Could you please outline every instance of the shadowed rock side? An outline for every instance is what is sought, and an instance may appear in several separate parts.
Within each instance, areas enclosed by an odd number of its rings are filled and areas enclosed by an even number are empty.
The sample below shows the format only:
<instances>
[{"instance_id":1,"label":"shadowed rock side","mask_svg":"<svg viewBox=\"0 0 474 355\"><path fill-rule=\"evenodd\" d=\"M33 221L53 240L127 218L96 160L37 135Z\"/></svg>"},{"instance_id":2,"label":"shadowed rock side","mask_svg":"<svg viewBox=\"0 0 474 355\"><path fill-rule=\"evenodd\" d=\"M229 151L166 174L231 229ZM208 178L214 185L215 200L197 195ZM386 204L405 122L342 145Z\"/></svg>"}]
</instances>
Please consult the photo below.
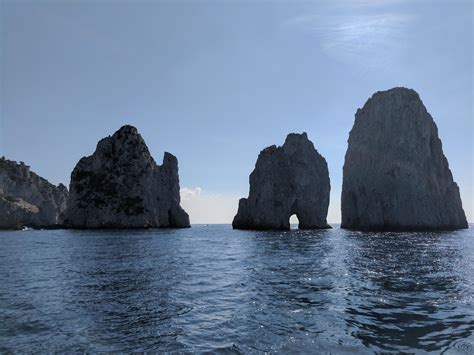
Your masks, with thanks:
<instances>
[{"instance_id":1,"label":"shadowed rock side","mask_svg":"<svg viewBox=\"0 0 474 355\"><path fill-rule=\"evenodd\" d=\"M325 159L317 152L305 133L301 134L289 134L286 139L284 145L280 147L273 145L260 152L254 171L250 174L250 191L248 199L242 198L239 202L238 212L233 221L233 229L252 229L259 230L290 229L289 219L291 215L297 214L300 229L313 229L330 228L326 220L329 202L330 184L328 169Z\"/></svg>"},{"instance_id":2,"label":"shadowed rock side","mask_svg":"<svg viewBox=\"0 0 474 355\"><path fill-rule=\"evenodd\" d=\"M171 153L165 153L162 166L158 166L152 157L143 139L134 126L123 126L114 134L99 141L96 150L92 156L84 157L80 160L71 174L70 193L64 218L64 224L69 227L76 228L139 228L162 227L190 227L188 214L180 206L180 194L177 159Z\"/></svg>"},{"instance_id":3,"label":"shadowed rock side","mask_svg":"<svg viewBox=\"0 0 474 355\"><path fill-rule=\"evenodd\" d=\"M403 88L394 88L390 90L375 93L355 115L355 123L350 133L343 171L343 183L341 204L342 212L342 220L341 227L364 230L439 230L467 228L468 224L463 210L458 187L454 181L446 158L443 153L436 125L415 90Z\"/></svg>"},{"instance_id":4,"label":"shadowed rock side","mask_svg":"<svg viewBox=\"0 0 474 355\"><path fill-rule=\"evenodd\" d=\"M20 229L24 227L43 228L49 228L56 227L59 222L59 217L66 207L66 202L68 191L64 185L54 186L45 179L30 171L30 167L21 162L19 163L2 158L0 160L0 228L11 229Z\"/></svg>"}]
</instances>

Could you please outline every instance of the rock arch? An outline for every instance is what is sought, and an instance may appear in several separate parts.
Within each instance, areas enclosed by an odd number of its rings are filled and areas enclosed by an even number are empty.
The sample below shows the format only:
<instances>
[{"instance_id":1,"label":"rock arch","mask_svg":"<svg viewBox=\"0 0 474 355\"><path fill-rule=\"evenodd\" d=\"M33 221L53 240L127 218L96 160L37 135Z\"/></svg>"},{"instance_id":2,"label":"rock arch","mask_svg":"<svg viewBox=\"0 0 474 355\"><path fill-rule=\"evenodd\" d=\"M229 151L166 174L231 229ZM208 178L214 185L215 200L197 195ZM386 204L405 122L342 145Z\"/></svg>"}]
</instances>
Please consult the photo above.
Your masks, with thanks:
<instances>
[{"instance_id":1,"label":"rock arch","mask_svg":"<svg viewBox=\"0 0 474 355\"><path fill-rule=\"evenodd\" d=\"M330 228L326 220L329 201L330 184L327 164L325 160L316 150L313 144L308 138L306 133L298 134L288 134L283 146L279 147L274 145L266 148L260 152L254 171L250 175L250 188L249 197L240 199L238 211L233 221L233 229L254 229L259 230L290 229L289 219L293 214L297 215L300 229L315 229Z\"/></svg>"}]
</instances>

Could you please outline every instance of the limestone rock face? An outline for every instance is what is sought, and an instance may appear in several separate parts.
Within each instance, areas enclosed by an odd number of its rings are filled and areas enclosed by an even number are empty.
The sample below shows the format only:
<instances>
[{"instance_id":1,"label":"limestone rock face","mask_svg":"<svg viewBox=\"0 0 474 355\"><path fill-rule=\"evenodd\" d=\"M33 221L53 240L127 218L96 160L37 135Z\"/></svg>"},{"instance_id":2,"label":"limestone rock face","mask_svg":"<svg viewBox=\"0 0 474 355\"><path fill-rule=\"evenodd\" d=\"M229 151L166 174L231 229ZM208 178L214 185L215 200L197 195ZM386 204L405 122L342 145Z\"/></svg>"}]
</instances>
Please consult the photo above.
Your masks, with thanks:
<instances>
[{"instance_id":1,"label":"limestone rock face","mask_svg":"<svg viewBox=\"0 0 474 355\"><path fill-rule=\"evenodd\" d=\"M289 134L286 139L284 145L280 147L273 145L261 151L258 157L254 171L250 174L250 190L249 197L240 199L239 203L238 212L233 221L233 228L240 229L254 229L259 230L290 229L289 219L291 215L296 214L299 221L299 229L313 229L330 228L326 221L329 202L330 184L328 169L326 161L315 149L312 142L308 139L306 133L302 134Z\"/></svg>"},{"instance_id":2,"label":"limestone rock face","mask_svg":"<svg viewBox=\"0 0 474 355\"><path fill-rule=\"evenodd\" d=\"M56 227L59 223L59 217L66 207L66 202L68 191L64 185L55 186L36 174L30 170L30 167L21 162L17 162L1 158L0 161L0 228L11 229L20 229L24 227L41 228L49 228Z\"/></svg>"},{"instance_id":3,"label":"limestone rock face","mask_svg":"<svg viewBox=\"0 0 474 355\"><path fill-rule=\"evenodd\" d=\"M341 203L342 213L341 227L364 230L427 230L467 228L468 224L463 210L458 187L454 181L438 135L437 127L415 90L403 88L394 88L387 91L375 93L355 115L355 123L350 133L343 171L343 183Z\"/></svg>"},{"instance_id":4,"label":"limestone rock face","mask_svg":"<svg viewBox=\"0 0 474 355\"><path fill-rule=\"evenodd\" d=\"M70 192L64 217L64 224L69 227L76 228L139 228L162 227L190 227L189 215L180 207L178 164L176 157L169 153L165 153L162 166L158 166L152 157L143 139L135 127L126 125L110 136L100 140L93 155L80 159L71 175Z\"/></svg>"}]
</instances>

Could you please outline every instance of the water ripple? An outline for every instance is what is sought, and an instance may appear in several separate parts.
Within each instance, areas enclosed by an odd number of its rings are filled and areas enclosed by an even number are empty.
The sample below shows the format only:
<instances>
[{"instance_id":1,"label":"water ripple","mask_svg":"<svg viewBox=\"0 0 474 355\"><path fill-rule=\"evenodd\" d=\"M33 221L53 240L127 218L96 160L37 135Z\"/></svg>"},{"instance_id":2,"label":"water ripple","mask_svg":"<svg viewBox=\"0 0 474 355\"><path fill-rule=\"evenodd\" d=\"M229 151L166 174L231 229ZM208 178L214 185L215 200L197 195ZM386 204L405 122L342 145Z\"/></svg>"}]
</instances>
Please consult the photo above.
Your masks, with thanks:
<instances>
[{"instance_id":1,"label":"water ripple","mask_svg":"<svg viewBox=\"0 0 474 355\"><path fill-rule=\"evenodd\" d=\"M108 231L46 231L0 232L0 352L158 351L177 352L260 353L264 352L305 353L429 352L474 353L474 253L473 230L444 233L361 233L341 230L270 232L233 231L230 226L223 225L180 230Z\"/></svg>"}]
</instances>

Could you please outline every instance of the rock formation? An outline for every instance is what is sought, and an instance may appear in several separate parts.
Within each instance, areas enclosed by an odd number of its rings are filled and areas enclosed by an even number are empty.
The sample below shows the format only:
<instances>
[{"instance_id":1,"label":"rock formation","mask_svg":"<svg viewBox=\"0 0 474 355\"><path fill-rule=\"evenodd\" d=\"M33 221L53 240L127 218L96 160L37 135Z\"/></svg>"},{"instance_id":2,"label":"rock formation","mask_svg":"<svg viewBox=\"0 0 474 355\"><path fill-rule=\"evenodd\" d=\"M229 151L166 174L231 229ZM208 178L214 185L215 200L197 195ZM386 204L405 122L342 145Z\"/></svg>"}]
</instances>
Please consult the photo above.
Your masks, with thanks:
<instances>
[{"instance_id":1,"label":"rock formation","mask_svg":"<svg viewBox=\"0 0 474 355\"><path fill-rule=\"evenodd\" d=\"M189 216L180 206L180 194L177 159L171 153L165 153L162 166L158 166L152 157L143 139L135 127L126 125L110 136L100 140L93 155L80 159L71 175L70 192L64 217L64 224L69 227L76 228L139 228L162 227L190 227Z\"/></svg>"},{"instance_id":2,"label":"rock formation","mask_svg":"<svg viewBox=\"0 0 474 355\"><path fill-rule=\"evenodd\" d=\"M59 216L65 208L68 191L64 185L55 186L50 183L30 170L30 167L21 162L10 161L2 157L0 160L0 228L11 229L20 229L24 227L43 228L49 228L57 226L59 222Z\"/></svg>"},{"instance_id":3,"label":"rock formation","mask_svg":"<svg viewBox=\"0 0 474 355\"><path fill-rule=\"evenodd\" d=\"M394 88L387 91L377 92L366 103L363 108L357 110L354 125L350 133L343 171L343 183L341 204L342 212L342 222L341 227L364 230L438 230L464 228L468 227L461 201L458 186L454 181L438 135L437 127L415 90L403 88Z\"/></svg>"},{"instance_id":4,"label":"rock formation","mask_svg":"<svg viewBox=\"0 0 474 355\"><path fill-rule=\"evenodd\" d=\"M242 229L268 230L273 229L290 229L289 219L294 213L298 217L300 229L311 229L330 228L326 221L329 202L330 184L328 169L325 159L317 152L305 133L301 134L289 134L286 139L284 145L280 147L273 145L260 152L254 171L250 174L250 190L248 199L244 198L240 199L237 214L233 221L233 228Z\"/></svg>"}]
</instances>

